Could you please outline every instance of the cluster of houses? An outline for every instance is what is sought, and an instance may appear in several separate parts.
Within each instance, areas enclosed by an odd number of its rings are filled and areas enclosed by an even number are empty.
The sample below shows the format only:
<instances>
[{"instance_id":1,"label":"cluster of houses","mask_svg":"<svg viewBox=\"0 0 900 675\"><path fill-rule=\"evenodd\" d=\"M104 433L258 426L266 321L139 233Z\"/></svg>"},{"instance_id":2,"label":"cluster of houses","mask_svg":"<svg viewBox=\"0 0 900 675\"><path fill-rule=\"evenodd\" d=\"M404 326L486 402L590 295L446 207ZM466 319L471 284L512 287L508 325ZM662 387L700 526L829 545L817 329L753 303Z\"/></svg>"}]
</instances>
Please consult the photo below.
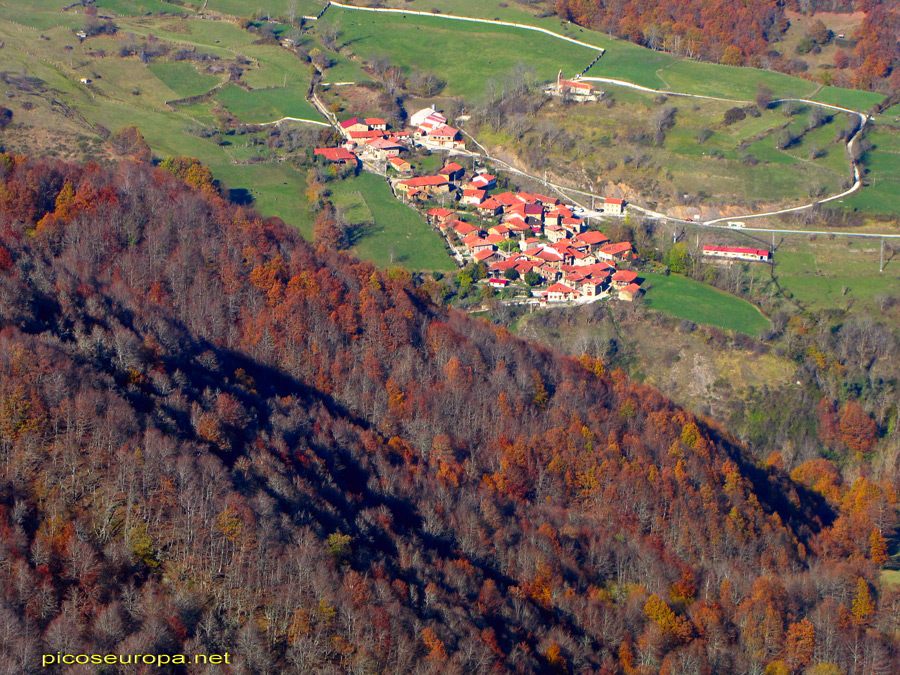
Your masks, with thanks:
<instances>
[{"instance_id":1,"label":"cluster of houses","mask_svg":"<svg viewBox=\"0 0 900 675\"><path fill-rule=\"evenodd\" d=\"M457 210L444 207L434 207L427 211L428 220L451 241L458 240L473 261L486 264L489 276L488 283L499 288L506 287L514 279L534 272L541 284L550 285L541 295L548 302L569 302L584 298L594 298L606 293L614 294L622 300L632 301L640 292L637 273L617 266L634 258L631 242L613 243L600 231L588 231L582 219L557 198L536 193L506 191L487 196L496 185L496 177L484 172L477 173L467 182L464 168L451 161L437 175L397 180L395 184L397 192L413 199L448 193L456 185L460 194L459 205L471 207L481 216L482 224L469 223ZM619 199L606 199L606 213L622 215L623 202Z\"/></svg>"},{"instance_id":2,"label":"cluster of houses","mask_svg":"<svg viewBox=\"0 0 900 675\"><path fill-rule=\"evenodd\" d=\"M557 198L535 193L499 191L496 177L483 170L467 178L465 168L456 162L449 161L435 175L412 176L410 163L400 155L414 144L441 150L464 149L459 130L447 125L447 119L430 107L411 115L409 131L391 131L383 119L354 117L339 124L344 143L338 148L316 148L315 154L337 164L357 164L361 159L382 161L399 175L391 182L395 194L405 201L422 204L438 202L444 204L427 210L428 221L443 233L453 248L456 240L473 262L486 264L489 275L487 282L496 287L506 287L513 279L530 275L548 288L542 292L542 300L551 303L594 298L608 293L630 302L641 292L637 273L617 267L634 257L631 242L612 243L602 232L587 230L583 220ZM597 208L612 216L623 216L624 201L608 197ZM461 215L465 208L478 214L479 224L470 223Z\"/></svg>"},{"instance_id":3,"label":"cluster of houses","mask_svg":"<svg viewBox=\"0 0 900 675\"><path fill-rule=\"evenodd\" d=\"M402 175L411 171L411 164L400 156L414 145L419 145L432 150L463 150L465 145L459 130L447 124L447 119L432 108L425 108L410 117L410 128L405 130L390 130L384 119L354 117L339 123L339 129L343 137L343 142L339 148L316 148L315 154L335 163L350 164L365 160L385 163Z\"/></svg>"}]
</instances>

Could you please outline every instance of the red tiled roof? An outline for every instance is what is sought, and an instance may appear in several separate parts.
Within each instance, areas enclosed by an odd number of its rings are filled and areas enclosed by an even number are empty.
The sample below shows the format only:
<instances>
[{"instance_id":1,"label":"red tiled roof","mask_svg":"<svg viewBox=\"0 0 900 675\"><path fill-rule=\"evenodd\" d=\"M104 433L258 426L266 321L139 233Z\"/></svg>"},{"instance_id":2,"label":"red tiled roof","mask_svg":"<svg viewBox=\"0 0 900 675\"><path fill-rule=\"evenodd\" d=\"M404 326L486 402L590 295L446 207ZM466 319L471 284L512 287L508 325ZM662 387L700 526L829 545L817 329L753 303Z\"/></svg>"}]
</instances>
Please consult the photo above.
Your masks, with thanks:
<instances>
[{"instance_id":1,"label":"red tiled roof","mask_svg":"<svg viewBox=\"0 0 900 675\"><path fill-rule=\"evenodd\" d=\"M766 250L735 247L713 246L706 245L702 248L704 252L708 251L713 252L724 252L735 253L743 255L768 256L770 251Z\"/></svg>"},{"instance_id":2,"label":"red tiled roof","mask_svg":"<svg viewBox=\"0 0 900 675\"><path fill-rule=\"evenodd\" d=\"M514 193L510 192L505 192L493 196L493 198L501 204L508 207L513 206L520 203L517 199Z\"/></svg>"},{"instance_id":3,"label":"red tiled roof","mask_svg":"<svg viewBox=\"0 0 900 675\"><path fill-rule=\"evenodd\" d=\"M543 213L543 209L542 205L538 204L528 204L524 205L524 215L531 216L541 216Z\"/></svg>"},{"instance_id":4,"label":"red tiled roof","mask_svg":"<svg viewBox=\"0 0 900 675\"><path fill-rule=\"evenodd\" d=\"M345 129L350 127L356 124L364 124L358 117L354 117L340 123L340 126Z\"/></svg>"},{"instance_id":5,"label":"red tiled roof","mask_svg":"<svg viewBox=\"0 0 900 675\"><path fill-rule=\"evenodd\" d=\"M434 186L446 184L448 182L446 178L442 176L426 176L422 177L416 177L400 181L401 184L404 184L410 187L417 187Z\"/></svg>"},{"instance_id":6,"label":"red tiled roof","mask_svg":"<svg viewBox=\"0 0 900 675\"><path fill-rule=\"evenodd\" d=\"M454 227L455 231L461 236L465 236L474 232L480 232L479 228L474 226L471 224L464 221L457 221Z\"/></svg>"},{"instance_id":7,"label":"red tiled roof","mask_svg":"<svg viewBox=\"0 0 900 675\"><path fill-rule=\"evenodd\" d=\"M530 230L530 226L525 223L522 219L517 217L513 217L505 221L507 227L511 229L511 230L520 231Z\"/></svg>"},{"instance_id":8,"label":"red tiled roof","mask_svg":"<svg viewBox=\"0 0 900 675\"><path fill-rule=\"evenodd\" d=\"M635 281L638 277L637 273L633 271L629 270L620 270L612 275L612 280L619 282L631 283Z\"/></svg>"},{"instance_id":9,"label":"red tiled roof","mask_svg":"<svg viewBox=\"0 0 900 675\"><path fill-rule=\"evenodd\" d=\"M450 126L445 125L433 130L428 133L429 136L443 138L452 138L459 134L459 130Z\"/></svg>"},{"instance_id":10,"label":"red tiled roof","mask_svg":"<svg viewBox=\"0 0 900 675\"><path fill-rule=\"evenodd\" d=\"M349 137L354 140L370 139L381 138L385 135L383 131L373 130L368 130L364 131L353 131L349 132Z\"/></svg>"},{"instance_id":11,"label":"red tiled roof","mask_svg":"<svg viewBox=\"0 0 900 675\"><path fill-rule=\"evenodd\" d=\"M485 241L492 244L498 244L506 240L502 235L498 234L490 234L486 237Z\"/></svg>"},{"instance_id":12,"label":"red tiled roof","mask_svg":"<svg viewBox=\"0 0 900 675\"><path fill-rule=\"evenodd\" d=\"M592 91L595 87L589 83L581 81L569 80L561 80L560 84L565 87L581 89Z\"/></svg>"},{"instance_id":13,"label":"red tiled roof","mask_svg":"<svg viewBox=\"0 0 900 675\"><path fill-rule=\"evenodd\" d=\"M434 207L427 212L427 216L432 216L443 219L448 217L452 215L453 211L445 208L439 207Z\"/></svg>"},{"instance_id":14,"label":"red tiled roof","mask_svg":"<svg viewBox=\"0 0 900 675\"><path fill-rule=\"evenodd\" d=\"M399 157L391 157L389 160L390 163L396 166L409 165L409 162Z\"/></svg>"},{"instance_id":15,"label":"red tiled roof","mask_svg":"<svg viewBox=\"0 0 900 675\"><path fill-rule=\"evenodd\" d=\"M368 146L378 149L406 149L404 145L395 142L382 137L378 137L367 142Z\"/></svg>"},{"instance_id":16,"label":"red tiled roof","mask_svg":"<svg viewBox=\"0 0 900 675\"><path fill-rule=\"evenodd\" d=\"M486 194L486 190L474 189L466 189L462 192L464 197L476 197L480 200L484 200Z\"/></svg>"},{"instance_id":17,"label":"red tiled roof","mask_svg":"<svg viewBox=\"0 0 900 675\"><path fill-rule=\"evenodd\" d=\"M488 198L480 204L479 204L477 208L487 210L495 210L503 205L494 198Z\"/></svg>"},{"instance_id":18,"label":"red tiled roof","mask_svg":"<svg viewBox=\"0 0 900 675\"><path fill-rule=\"evenodd\" d=\"M606 198L604 201L609 204L621 205L623 204L623 200L618 198Z\"/></svg>"},{"instance_id":19,"label":"red tiled roof","mask_svg":"<svg viewBox=\"0 0 900 675\"><path fill-rule=\"evenodd\" d=\"M494 251L489 249L485 249L474 254L473 256L476 260L481 261L485 259L494 255Z\"/></svg>"},{"instance_id":20,"label":"red tiled roof","mask_svg":"<svg viewBox=\"0 0 900 675\"><path fill-rule=\"evenodd\" d=\"M451 162L443 167L438 173L443 174L454 173L464 169L463 167L453 162Z\"/></svg>"},{"instance_id":21,"label":"red tiled roof","mask_svg":"<svg viewBox=\"0 0 900 675\"><path fill-rule=\"evenodd\" d=\"M611 255L615 255L620 253L629 252L632 250L632 246L630 242L619 242L621 243L612 244L605 246L599 250L603 252Z\"/></svg>"},{"instance_id":22,"label":"red tiled roof","mask_svg":"<svg viewBox=\"0 0 900 675\"><path fill-rule=\"evenodd\" d=\"M589 244L600 244L609 241L609 238L599 231L590 231L588 232L581 233L575 236L576 240Z\"/></svg>"},{"instance_id":23,"label":"red tiled roof","mask_svg":"<svg viewBox=\"0 0 900 675\"><path fill-rule=\"evenodd\" d=\"M576 291L568 286L564 284L558 282L548 287L547 292L557 292L565 294L571 293L575 293Z\"/></svg>"},{"instance_id":24,"label":"red tiled roof","mask_svg":"<svg viewBox=\"0 0 900 675\"><path fill-rule=\"evenodd\" d=\"M355 154L344 148L317 148L314 152L315 155L322 156L331 161L342 161L355 160L358 158Z\"/></svg>"},{"instance_id":25,"label":"red tiled roof","mask_svg":"<svg viewBox=\"0 0 900 675\"><path fill-rule=\"evenodd\" d=\"M535 256L536 257L547 262L560 262L563 258L562 254L557 251L551 249L545 248L540 253Z\"/></svg>"},{"instance_id":26,"label":"red tiled roof","mask_svg":"<svg viewBox=\"0 0 900 675\"><path fill-rule=\"evenodd\" d=\"M365 118L364 122L369 126L384 125L386 126L386 122L379 118Z\"/></svg>"},{"instance_id":27,"label":"red tiled roof","mask_svg":"<svg viewBox=\"0 0 900 675\"><path fill-rule=\"evenodd\" d=\"M635 283L632 283L618 291L621 293L625 292L629 293L634 294L640 291L641 289L639 285Z\"/></svg>"}]
</instances>

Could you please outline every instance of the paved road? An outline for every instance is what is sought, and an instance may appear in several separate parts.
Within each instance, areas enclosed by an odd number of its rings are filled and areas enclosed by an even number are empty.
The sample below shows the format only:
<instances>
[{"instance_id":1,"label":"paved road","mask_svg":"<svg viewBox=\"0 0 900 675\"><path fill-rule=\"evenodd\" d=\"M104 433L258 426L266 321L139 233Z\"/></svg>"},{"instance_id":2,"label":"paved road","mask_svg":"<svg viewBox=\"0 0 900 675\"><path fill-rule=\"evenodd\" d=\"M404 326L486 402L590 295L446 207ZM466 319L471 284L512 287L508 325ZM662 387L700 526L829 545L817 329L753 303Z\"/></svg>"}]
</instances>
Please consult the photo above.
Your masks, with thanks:
<instances>
[{"instance_id":1,"label":"paved road","mask_svg":"<svg viewBox=\"0 0 900 675\"><path fill-rule=\"evenodd\" d=\"M812 209L821 204L841 199L852 194L861 188L861 175L858 164L851 159L854 182L850 188L838 194L800 206L766 212L735 215L696 222L692 220L677 218L631 203L627 207L649 217L676 223L733 231L802 234L818 234L844 236L898 238L899 234L878 234L760 228L733 228L717 224L723 222L775 216ZM331 5L351 10L425 15L478 23L513 26L543 33L602 52L602 48L567 37L539 27L494 20L399 9L358 7L331 1L319 16L320 18ZM588 217L610 217L602 212L593 211L572 197L572 193L594 198L603 198L593 193L558 185L527 173L489 154L469 133L462 132L482 150L482 154L465 151L456 154L484 157L509 172L530 178L556 191L583 209ZM614 78L582 77L586 81L603 82L650 93L689 98L720 101L747 105L750 101L663 90L657 90ZM855 115L859 118L859 127L847 143L848 156L852 157L853 147L860 137L871 118L859 111L807 99L777 99L773 103L794 101ZM311 101L320 112L336 126L336 119L314 94Z\"/></svg>"}]
</instances>

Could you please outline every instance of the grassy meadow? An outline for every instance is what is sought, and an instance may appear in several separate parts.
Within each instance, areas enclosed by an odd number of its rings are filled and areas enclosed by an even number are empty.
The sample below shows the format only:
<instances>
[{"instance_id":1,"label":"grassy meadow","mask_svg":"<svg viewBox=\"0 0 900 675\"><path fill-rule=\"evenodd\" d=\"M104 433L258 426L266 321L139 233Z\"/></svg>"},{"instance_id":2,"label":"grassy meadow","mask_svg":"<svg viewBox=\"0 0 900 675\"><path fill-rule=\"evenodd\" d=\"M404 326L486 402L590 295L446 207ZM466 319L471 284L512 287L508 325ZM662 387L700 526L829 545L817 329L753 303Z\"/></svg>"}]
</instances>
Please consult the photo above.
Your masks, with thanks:
<instances>
[{"instance_id":1,"label":"grassy meadow","mask_svg":"<svg viewBox=\"0 0 900 675\"><path fill-rule=\"evenodd\" d=\"M345 218L354 225L366 223L365 233L353 246L353 252L362 259L370 261L381 267L393 265L402 265L415 270L433 270L448 271L456 268L447 253L443 239L438 232L428 225L421 215L395 198L385 180L374 174L363 173L357 177L330 183L331 199L336 206L344 211Z\"/></svg>"},{"instance_id":2,"label":"grassy meadow","mask_svg":"<svg viewBox=\"0 0 900 675\"><path fill-rule=\"evenodd\" d=\"M789 235L778 245L774 257L774 274L780 287L791 294L794 300L811 309L820 309L830 307L854 307L876 311L879 299L883 296L900 296L900 254L893 254L892 247L900 247L898 240L886 240L884 272L879 272L880 239L854 239L846 237L816 237Z\"/></svg>"},{"instance_id":3,"label":"grassy meadow","mask_svg":"<svg viewBox=\"0 0 900 675\"><path fill-rule=\"evenodd\" d=\"M649 308L702 324L710 325L754 336L759 334L770 326L770 322L755 306L737 297L677 274L664 275L652 273L643 273L644 286L649 288L644 297L644 301Z\"/></svg>"},{"instance_id":4,"label":"grassy meadow","mask_svg":"<svg viewBox=\"0 0 900 675\"><path fill-rule=\"evenodd\" d=\"M777 107L726 125L725 113L735 105L726 102L669 97L661 102L657 96L606 84L607 102L565 106L553 101L545 103L520 139L504 129L495 131L484 125L478 133L490 147L509 149L527 161L549 161L562 176L596 175L599 181L627 186L640 195L640 203L677 204L683 195L705 195L704 205L739 205L748 208L758 203L796 203L840 191L852 178L849 161L837 133L848 124L848 115L837 113L816 129L807 129L811 106L796 105L797 113L790 117ZM655 137L651 120L669 106L676 111L660 145ZM778 141L783 129L791 128L799 138L790 146L779 150ZM564 136L547 136L547 126L564 129Z\"/></svg>"}]
</instances>

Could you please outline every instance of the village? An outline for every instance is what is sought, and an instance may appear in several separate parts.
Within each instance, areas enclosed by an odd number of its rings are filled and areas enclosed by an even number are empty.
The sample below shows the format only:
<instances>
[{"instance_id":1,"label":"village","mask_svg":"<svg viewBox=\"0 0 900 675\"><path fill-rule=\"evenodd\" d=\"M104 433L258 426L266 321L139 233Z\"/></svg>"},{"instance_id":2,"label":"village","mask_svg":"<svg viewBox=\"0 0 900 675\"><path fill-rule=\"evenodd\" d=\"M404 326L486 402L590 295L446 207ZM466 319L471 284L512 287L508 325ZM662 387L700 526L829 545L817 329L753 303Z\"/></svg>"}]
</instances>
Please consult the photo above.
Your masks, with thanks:
<instances>
[{"instance_id":1,"label":"village","mask_svg":"<svg viewBox=\"0 0 900 675\"><path fill-rule=\"evenodd\" d=\"M391 130L383 119L353 117L338 124L343 141L339 147L315 148L315 156L332 163L384 172L396 197L424 214L428 222L442 234L458 265L483 265L486 274L479 282L498 289L518 287L537 302L578 304L608 298L632 302L642 294L641 278L632 268L636 254L630 241L613 242L600 231L587 225L582 208L564 203L560 198L521 190L500 190L497 177L481 166L469 172L452 156L469 156L460 130L451 126L445 116L430 106L410 116L408 130ZM432 175L414 175L413 166L404 156L416 147L449 154L442 168ZM705 245L703 255L720 260L768 261L769 251ZM559 77L550 94L594 100L603 94L584 83ZM593 217L623 217L627 204L621 198L605 198L594 204Z\"/></svg>"}]
</instances>

